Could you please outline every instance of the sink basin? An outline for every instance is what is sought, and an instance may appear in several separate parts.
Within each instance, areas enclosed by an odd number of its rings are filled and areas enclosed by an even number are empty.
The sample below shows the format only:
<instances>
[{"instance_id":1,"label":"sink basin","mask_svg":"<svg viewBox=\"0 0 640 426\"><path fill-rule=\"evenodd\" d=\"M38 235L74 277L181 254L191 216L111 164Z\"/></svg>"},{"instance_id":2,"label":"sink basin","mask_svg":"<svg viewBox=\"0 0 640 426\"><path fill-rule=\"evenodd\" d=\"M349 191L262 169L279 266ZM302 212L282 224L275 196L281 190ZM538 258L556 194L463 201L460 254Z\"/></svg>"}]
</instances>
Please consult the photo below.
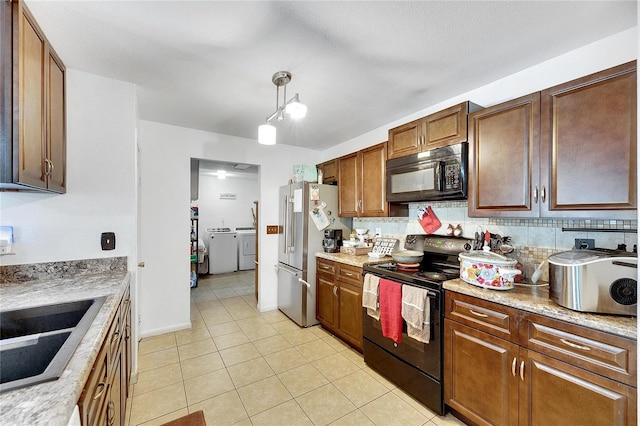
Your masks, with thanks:
<instances>
[{"instance_id":1,"label":"sink basin","mask_svg":"<svg viewBox=\"0 0 640 426\"><path fill-rule=\"evenodd\" d=\"M105 301L106 297L89 299L0 312L0 392L11 390L53 380L59 378L71 357Z\"/></svg>"}]
</instances>

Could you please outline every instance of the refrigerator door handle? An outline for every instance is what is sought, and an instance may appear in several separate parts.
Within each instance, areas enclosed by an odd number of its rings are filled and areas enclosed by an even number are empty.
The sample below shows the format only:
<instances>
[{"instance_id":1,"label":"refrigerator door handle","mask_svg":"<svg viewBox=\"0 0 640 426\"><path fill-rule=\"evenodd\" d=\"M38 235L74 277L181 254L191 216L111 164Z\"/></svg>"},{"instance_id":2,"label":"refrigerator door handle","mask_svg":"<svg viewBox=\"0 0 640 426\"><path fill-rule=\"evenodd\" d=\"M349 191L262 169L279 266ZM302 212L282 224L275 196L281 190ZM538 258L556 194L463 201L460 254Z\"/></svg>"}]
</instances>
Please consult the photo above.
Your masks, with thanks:
<instances>
[{"instance_id":1,"label":"refrigerator door handle","mask_svg":"<svg viewBox=\"0 0 640 426\"><path fill-rule=\"evenodd\" d=\"M311 285L306 281L301 278L299 278L298 281L306 286L307 286L307 288L311 289Z\"/></svg>"},{"instance_id":2,"label":"refrigerator door handle","mask_svg":"<svg viewBox=\"0 0 640 426\"><path fill-rule=\"evenodd\" d=\"M287 273L294 276L297 276L300 271L297 270L286 266L282 264L276 264L278 265L274 265L277 271L278 270L282 270Z\"/></svg>"},{"instance_id":3,"label":"refrigerator door handle","mask_svg":"<svg viewBox=\"0 0 640 426\"><path fill-rule=\"evenodd\" d=\"M287 204L287 209L288 217L287 224L288 228L287 241L287 249L291 249L294 245L295 238L294 234L295 226L293 210L293 199L289 198Z\"/></svg>"},{"instance_id":4,"label":"refrigerator door handle","mask_svg":"<svg viewBox=\"0 0 640 426\"><path fill-rule=\"evenodd\" d=\"M284 235L284 241L285 243L283 248L282 246L283 253L287 253L288 249L288 219L289 221L288 214L289 210L288 209L288 198L286 195L284 198L283 212L284 216L284 227L283 231Z\"/></svg>"}]
</instances>

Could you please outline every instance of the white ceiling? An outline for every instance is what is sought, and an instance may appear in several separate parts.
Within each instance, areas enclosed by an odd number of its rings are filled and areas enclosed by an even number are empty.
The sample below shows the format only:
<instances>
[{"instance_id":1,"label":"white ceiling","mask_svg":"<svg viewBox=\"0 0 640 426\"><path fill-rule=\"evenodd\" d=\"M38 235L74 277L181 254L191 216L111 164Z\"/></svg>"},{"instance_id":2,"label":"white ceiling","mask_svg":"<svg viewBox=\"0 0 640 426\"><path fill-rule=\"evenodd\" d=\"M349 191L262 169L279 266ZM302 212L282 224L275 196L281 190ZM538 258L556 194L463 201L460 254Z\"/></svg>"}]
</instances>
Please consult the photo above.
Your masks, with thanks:
<instances>
[{"instance_id":1,"label":"white ceiling","mask_svg":"<svg viewBox=\"0 0 640 426\"><path fill-rule=\"evenodd\" d=\"M138 87L139 114L142 119L256 139L258 126L275 110L276 89L270 78L278 70L288 70L294 75L287 89L288 99L297 92L308 107L308 116L302 120L277 123L278 143L324 149L455 96L574 49L637 25L637 1L297 1L30 1L26 2L68 68L135 83Z\"/></svg>"}]
</instances>

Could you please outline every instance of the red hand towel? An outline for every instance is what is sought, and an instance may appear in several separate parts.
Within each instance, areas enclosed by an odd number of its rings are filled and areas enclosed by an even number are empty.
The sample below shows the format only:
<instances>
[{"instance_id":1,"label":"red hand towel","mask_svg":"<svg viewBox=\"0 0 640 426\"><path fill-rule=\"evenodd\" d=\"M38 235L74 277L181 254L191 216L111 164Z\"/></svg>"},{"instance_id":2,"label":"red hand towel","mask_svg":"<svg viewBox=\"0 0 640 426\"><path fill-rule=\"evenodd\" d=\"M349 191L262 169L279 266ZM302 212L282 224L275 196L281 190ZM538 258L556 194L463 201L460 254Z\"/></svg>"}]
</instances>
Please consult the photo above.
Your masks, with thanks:
<instances>
[{"instance_id":1,"label":"red hand towel","mask_svg":"<svg viewBox=\"0 0 640 426\"><path fill-rule=\"evenodd\" d=\"M402 331L403 321L401 313L402 307L402 285L393 281L381 278L379 284L379 304L380 318L383 336L390 338L396 343L400 343L402 339Z\"/></svg>"}]
</instances>

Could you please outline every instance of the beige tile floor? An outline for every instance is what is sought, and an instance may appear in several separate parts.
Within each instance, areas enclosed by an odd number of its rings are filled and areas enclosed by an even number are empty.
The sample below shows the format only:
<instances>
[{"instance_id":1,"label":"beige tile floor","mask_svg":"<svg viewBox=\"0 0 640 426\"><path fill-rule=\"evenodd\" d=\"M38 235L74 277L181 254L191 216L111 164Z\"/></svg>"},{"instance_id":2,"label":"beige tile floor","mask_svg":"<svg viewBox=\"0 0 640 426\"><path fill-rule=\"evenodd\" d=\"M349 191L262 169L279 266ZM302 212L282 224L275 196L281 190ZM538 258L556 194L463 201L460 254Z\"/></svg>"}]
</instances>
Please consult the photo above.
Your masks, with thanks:
<instances>
[{"instance_id":1,"label":"beige tile floor","mask_svg":"<svg viewBox=\"0 0 640 426\"><path fill-rule=\"evenodd\" d=\"M428 425L464 425L451 415L438 416L418 403L368 367L359 353L353 350L319 326L301 329L278 310L260 313L257 309L253 293L253 270L205 277L199 281L199 286L191 290L191 329L142 339L139 346L139 375L128 404L127 417L129 425L158 425L198 410L203 410L208 425Z\"/></svg>"}]
</instances>

